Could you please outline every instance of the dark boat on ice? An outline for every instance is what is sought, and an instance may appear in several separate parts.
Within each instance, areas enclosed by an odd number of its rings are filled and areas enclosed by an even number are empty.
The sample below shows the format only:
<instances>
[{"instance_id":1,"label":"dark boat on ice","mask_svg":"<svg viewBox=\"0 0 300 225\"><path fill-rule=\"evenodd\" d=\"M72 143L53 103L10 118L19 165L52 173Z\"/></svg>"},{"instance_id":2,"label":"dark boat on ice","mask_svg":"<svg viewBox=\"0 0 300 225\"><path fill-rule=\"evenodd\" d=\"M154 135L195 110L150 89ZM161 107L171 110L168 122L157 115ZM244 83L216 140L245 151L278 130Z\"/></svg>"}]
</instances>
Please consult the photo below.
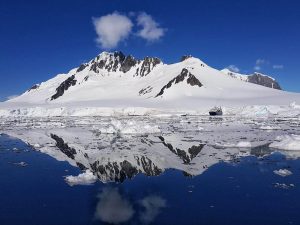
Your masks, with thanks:
<instances>
[{"instance_id":1,"label":"dark boat on ice","mask_svg":"<svg viewBox=\"0 0 300 225\"><path fill-rule=\"evenodd\" d=\"M209 112L210 117L211 116L215 116L222 115L223 114L222 109L221 107L216 107L212 108Z\"/></svg>"}]
</instances>

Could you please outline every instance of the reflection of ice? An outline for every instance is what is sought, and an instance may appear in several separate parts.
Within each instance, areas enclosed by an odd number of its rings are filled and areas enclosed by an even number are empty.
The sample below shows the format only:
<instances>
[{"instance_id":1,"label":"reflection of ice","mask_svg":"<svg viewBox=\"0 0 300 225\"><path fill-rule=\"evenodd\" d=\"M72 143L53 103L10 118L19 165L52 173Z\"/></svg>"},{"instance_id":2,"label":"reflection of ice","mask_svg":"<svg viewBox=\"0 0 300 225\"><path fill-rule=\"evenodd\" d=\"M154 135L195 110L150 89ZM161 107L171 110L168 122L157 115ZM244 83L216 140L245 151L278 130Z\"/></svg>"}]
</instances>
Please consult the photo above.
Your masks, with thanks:
<instances>
[{"instance_id":1,"label":"reflection of ice","mask_svg":"<svg viewBox=\"0 0 300 225\"><path fill-rule=\"evenodd\" d=\"M282 135L284 136L279 136L276 138L276 142L271 143L270 146L270 147L284 150L296 151L300 151L300 135Z\"/></svg>"},{"instance_id":2,"label":"reflection of ice","mask_svg":"<svg viewBox=\"0 0 300 225\"><path fill-rule=\"evenodd\" d=\"M295 123L296 119L285 118L273 120L262 120L255 121L248 119L240 122L234 118L224 117L220 120L213 120L208 117L179 117L155 118L136 117L112 119L104 117L98 118L73 118L33 119L26 119L15 122L11 121L3 121L3 132L20 139L41 151L59 160L68 161L71 165L76 166L85 171L89 170L103 182L109 182L114 181L121 182L126 179L130 179L140 173L150 176L157 176L167 169L171 168L183 171L186 176L201 174L211 166L221 161L230 162L238 158L251 155L262 156L272 153L267 144L274 142L275 137L292 132L298 133L297 128L291 128L290 122ZM161 132L151 134L140 130L140 133L125 133L105 134L98 132L112 125L112 121L120 121L120 124L140 124L150 128L159 127ZM269 132L259 129L262 124L269 126L277 126L284 127L284 130L273 130ZM199 133L199 127L204 128ZM139 125L135 129L141 129Z\"/></svg>"},{"instance_id":3,"label":"reflection of ice","mask_svg":"<svg viewBox=\"0 0 300 225\"><path fill-rule=\"evenodd\" d=\"M126 199L122 197L117 188L105 188L99 196L99 201L97 205L95 214L95 218L104 222L115 224L123 223L129 221L132 217L134 213L133 207L131 203Z\"/></svg>"},{"instance_id":4,"label":"reflection of ice","mask_svg":"<svg viewBox=\"0 0 300 225\"><path fill-rule=\"evenodd\" d=\"M153 124L153 125L148 124L142 121L136 120L130 120L124 121L120 120L112 119L108 125L104 127L103 126L99 128L99 132L101 133L114 134L118 133L127 134L137 134L144 133L142 134L149 133L160 133L161 131L158 126Z\"/></svg>"}]
</instances>

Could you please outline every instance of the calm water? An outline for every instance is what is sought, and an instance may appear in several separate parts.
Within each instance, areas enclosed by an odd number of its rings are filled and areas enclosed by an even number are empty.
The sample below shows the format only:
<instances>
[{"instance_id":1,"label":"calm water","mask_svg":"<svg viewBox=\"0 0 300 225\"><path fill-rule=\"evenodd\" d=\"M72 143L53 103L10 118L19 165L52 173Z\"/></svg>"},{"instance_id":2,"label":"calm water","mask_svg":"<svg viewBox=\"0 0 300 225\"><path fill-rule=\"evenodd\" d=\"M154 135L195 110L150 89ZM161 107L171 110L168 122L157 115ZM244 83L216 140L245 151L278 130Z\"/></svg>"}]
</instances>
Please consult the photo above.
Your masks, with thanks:
<instances>
[{"instance_id":1,"label":"calm water","mask_svg":"<svg viewBox=\"0 0 300 225\"><path fill-rule=\"evenodd\" d=\"M21 224L43 225L98 224L227 224L232 225L265 224L300 224L300 161L297 153L277 150L268 148L268 144L281 134L298 134L298 124L289 120L248 121L238 122L231 119L212 121L206 118L175 118L171 120L150 121L143 119L148 124L158 124L163 132L154 134L104 134L99 131L99 127L108 126L110 119L90 120L77 119L72 121L59 119L55 121L6 121L1 123L3 133L0 137L0 177L1 181L0 194L0 225ZM71 175L76 176L89 168L99 179L91 185L77 185L71 186L65 181L65 177ZM230 145L241 141L250 142L253 146L245 148L238 148ZM261 125L278 125L283 129L267 131L260 129ZM283 177L272 172L281 169L288 169L293 175Z\"/></svg>"}]
</instances>

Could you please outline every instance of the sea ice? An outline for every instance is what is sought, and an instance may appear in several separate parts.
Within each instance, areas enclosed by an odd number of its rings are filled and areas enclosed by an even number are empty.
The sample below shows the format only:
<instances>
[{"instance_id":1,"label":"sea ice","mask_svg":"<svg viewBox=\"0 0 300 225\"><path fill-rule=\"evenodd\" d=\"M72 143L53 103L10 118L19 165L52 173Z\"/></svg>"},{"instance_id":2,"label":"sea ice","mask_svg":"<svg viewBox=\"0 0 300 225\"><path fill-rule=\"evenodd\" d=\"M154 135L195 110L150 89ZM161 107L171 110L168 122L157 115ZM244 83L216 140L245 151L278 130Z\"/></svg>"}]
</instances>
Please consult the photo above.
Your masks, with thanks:
<instances>
[{"instance_id":1,"label":"sea ice","mask_svg":"<svg viewBox=\"0 0 300 225\"><path fill-rule=\"evenodd\" d=\"M160 128L156 125L150 125L142 121L134 120L130 120L124 121L112 119L110 124L106 127L102 127L98 129L102 133L112 134L119 133L128 134L147 133L159 133L161 132Z\"/></svg>"},{"instance_id":2,"label":"sea ice","mask_svg":"<svg viewBox=\"0 0 300 225\"><path fill-rule=\"evenodd\" d=\"M296 151L299 150L300 152L300 135L281 135L283 136L278 136L276 139L276 141L270 144L269 147L278 149L287 150L292 150Z\"/></svg>"},{"instance_id":3,"label":"sea ice","mask_svg":"<svg viewBox=\"0 0 300 225\"><path fill-rule=\"evenodd\" d=\"M292 172L286 169L280 169L278 170L274 170L273 172L278 175L284 177L291 175L292 175Z\"/></svg>"},{"instance_id":4,"label":"sea ice","mask_svg":"<svg viewBox=\"0 0 300 225\"><path fill-rule=\"evenodd\" d=\"M258 129L265 130L279 130L282 129L278 126L262 126Z\"/></svg>"}]
</instances>

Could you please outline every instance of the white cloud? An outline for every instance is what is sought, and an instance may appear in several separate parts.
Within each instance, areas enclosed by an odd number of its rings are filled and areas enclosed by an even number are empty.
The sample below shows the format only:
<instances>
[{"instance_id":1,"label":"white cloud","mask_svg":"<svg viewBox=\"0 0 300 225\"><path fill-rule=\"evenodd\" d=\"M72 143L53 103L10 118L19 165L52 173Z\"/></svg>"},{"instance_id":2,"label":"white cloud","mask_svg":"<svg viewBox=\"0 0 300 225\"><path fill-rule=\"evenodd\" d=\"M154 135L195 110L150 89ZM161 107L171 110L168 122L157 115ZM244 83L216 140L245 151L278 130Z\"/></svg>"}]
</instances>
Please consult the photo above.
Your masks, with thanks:
<instances>
[{"instance_id":1,"label":"white cloud","mask_svg":"<svg viewBox=\"0 0 300 225\"><path fill-rule=\"evenodd\" d=\"M256 61L256 65L261 65L266 63L266 60L264 59L257 59Z\"/></svg>"},{"instance_id":2,"label":"white cloud","mask_svg":"<svg viewBox=\"0 0 300 225\"><path fill-rule=\"evenodd\" d=\"M256 66L258 65L254 66L254 70L259 71L261 70L261 66Z\"/></svg>"},{"instance_id":3,"label":"white cloud","mask_svg":"<svg viewBox=\"0 0 300 225\"><path fill-rule=\"evenodd\" d=\"M148 224L152 222L157 216L160 212L162 207L163 208L166 207L166 200L158 196L150 195L152 196L145 197L145 198L141 200L140 204L145 208L145 211L140 214L140 218L143 223Z\"/></svg>"},{"instance_id":4,"label":"white cloud","mask_svg":"<svg viewBox=\"0 0 300 225\"><path fill-rule=\"evenodd\" d=\"M273 65L273 69L283 69L285 67L282 65Z\"/></svg>"},{"instance_id":5,"label":"white cloud","mask_svg":"<svg viewBox=\"0 0 300 225\"><path fill-rule=\"evenodd\" d=\"M133 24L129 17L122 15L117 12L113 12L115 13L110 14L97 18L93 18L93 23L98 37L96 40L98 44L100 44L101 48L107 49L116 48L120 41L121 41L125 40L130 34L132 30Z\"/></svg>"},{"instance_id":6,"label":"white cloud","mask_svg":"<svg viewBox=\"0 0 300 225\"><path fill-rule=\"evenodd\" d=\"M117 188L105 188L99 196L99 201L96 208L95 217L97 219L99 219L104 222L115 224L123 223L129 221L132 217L134 213L133 207L130 203L130 202L123 198L119 192Z\"/></svg>"},{"instance_id":7,"label":"white cloud","mask_svg":"<svg viewBox=\"0 0 300 225\"><path fill-rule=\"evenodd\" d=\"M255 63L254 70L258 71L262 69L263 65L268 64L268 63L269 62L264 59L257 59Z\"/></svg>"},{"instance_id":8,"label":"white cloud","mask_svg":"<svg viewBox=\"0 0 300 225\"><path fill-rule=\"evenodd\" d=\"M148 41L154 41L158 40L163 36L164 36L166 29L160 27L160 26L152 17L152 16L144 12L140 14L139 14L137 18L137 24L143 28L139 31L138 32L138 36Z\"/></svg>"},{"instance_id":9,"label":"white cloud","mask_svg":"<svg viewBox=\"0 0 300 225\"><path fill-rule=\"evenodd\" d=\"M6 100L10 100L15 98L19 96L17 95L11 95L9 96L8 97L7 95Z\"/></svg>"},{"instance_id":10,"label":"white cloud","mask_svg":"<svg viewBox=\"0 0 300 225\"><path fill-rule=\"evenodd\" d=\"M237 73L241 71L240 70L237 66L234 65L230 65L226 68L233 72Z\"/></svg>"}]
</instances>

